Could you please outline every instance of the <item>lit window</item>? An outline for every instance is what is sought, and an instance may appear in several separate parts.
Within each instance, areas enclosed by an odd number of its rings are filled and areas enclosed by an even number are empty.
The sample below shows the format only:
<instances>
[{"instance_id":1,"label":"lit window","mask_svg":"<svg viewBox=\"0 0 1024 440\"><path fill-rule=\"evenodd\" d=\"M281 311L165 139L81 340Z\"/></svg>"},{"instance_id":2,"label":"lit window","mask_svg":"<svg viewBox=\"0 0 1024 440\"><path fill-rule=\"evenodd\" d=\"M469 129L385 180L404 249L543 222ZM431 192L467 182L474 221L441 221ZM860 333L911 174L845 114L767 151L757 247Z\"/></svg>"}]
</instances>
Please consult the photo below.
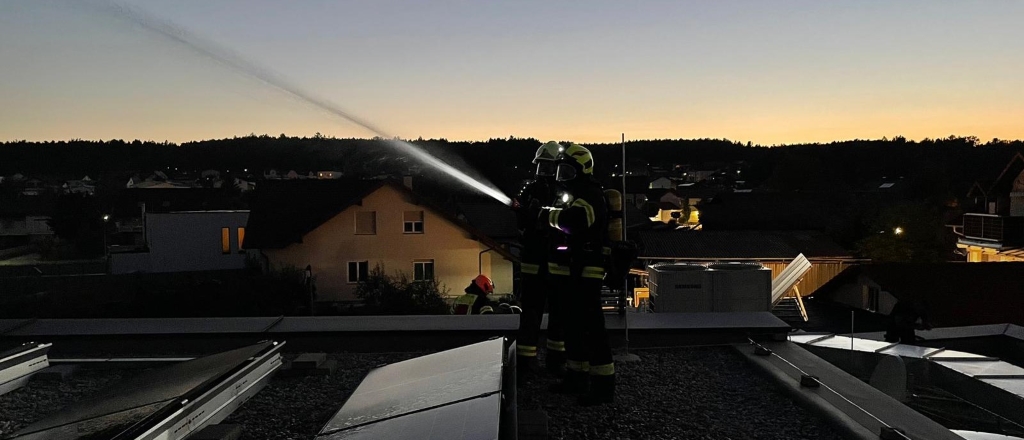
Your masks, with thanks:
<instances>
[{"instance_id":1,"label":"lit window","mask_svg":"<svg viewBox=\"0 0 1024 440\"><path fill-rule=\"evenodd\" d=\"M360 235L376 235L376 211L360 211L356 213L356 225L355 234Z\"/></svg>"},{"instance_id":2,"label":"lit window","mask_svg":"<svg viewBox=\"0 0 1024 440\"><path fill-rule=\"evenodd\" d=\"M434 279L434 260L422 260L420 261L414 261L414 281L425 281Z\"/></svg>"},{"instance_id":3,"label":"lit window","mask_svg":"<svg viewBox=\"0 0 1024 440\"><path fill-rule=\"evenodd\" d=\"M423 225L424 216L423 211L404 211L404 233L411 234L421 234L424 232Z\"/></svg>"},{"instance_id":4,"label":"lit window","mask_svg":"<svg viewBox=\"0 0 1024 440\"><path fill-rule=\"evenodd\" d=\"M244 243L245 229L244 227L240 227L238 228L237 229L237 243L239 252L243 252L244 248Z\"/></svg>"},{"instance_id":5,"label":"lit window","mask_svg":"<svg viewBox=\"0 0 1024 440\"><path fill-rule=\"evenodd\" d=\"M222 254L229 254L231 250L230 241L230 228L224 227L221 232L222 246Z\"/></svg>"},{"instance_id":6,"label":"lit window","mask_svg":"<svg viewBox=\"0 0 1024 440\"><path fill-rule=\"evenodd\" d=\"M361 261L357 262L348 262L348 283L354 283L364 281L368 279L368 261Z\"/></svg>"}]
</instances>

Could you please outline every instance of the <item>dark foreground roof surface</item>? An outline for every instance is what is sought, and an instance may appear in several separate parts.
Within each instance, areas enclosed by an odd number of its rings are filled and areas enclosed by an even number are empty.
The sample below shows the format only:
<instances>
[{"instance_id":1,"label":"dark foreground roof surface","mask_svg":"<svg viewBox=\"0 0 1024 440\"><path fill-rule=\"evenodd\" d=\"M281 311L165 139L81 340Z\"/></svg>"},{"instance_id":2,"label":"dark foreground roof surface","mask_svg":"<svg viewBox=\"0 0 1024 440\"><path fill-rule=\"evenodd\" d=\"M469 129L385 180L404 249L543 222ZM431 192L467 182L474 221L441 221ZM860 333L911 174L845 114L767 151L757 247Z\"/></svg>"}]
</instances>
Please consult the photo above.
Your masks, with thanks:
<instances>
[{"instance_id":1,"label":"dark foreground roof surface","mask_svg":"<svg viewBox=\"0 0 1024 440\"><path fill-rule=\"evenodd\" d=\"M617 365L619 388L616 404L593 408L579 407L571 397L550 394L546 389L553 379L546 376L519 385L518 407L520 420L533 416L529 411L544 410L549 418L549 439L695 438L706 439L837 439L842 438L829 423L781 392L769 377L760 373L729 346L634 351L641 357L640 363L621 363ZM371 369L429 353L330 353L327 358L337 361L338 367L332 375L299 377L276 374L266 387L245 403L222 423L243 425L242 439L312 438L338 410ZM65 384L58 381L34 381L22 388L0 397L0 436L23 427L64 406L83 399L120 380L140 374L141 370L111 369L94 370L86 369L74 375Z\"/></svg>"}]
</instances>

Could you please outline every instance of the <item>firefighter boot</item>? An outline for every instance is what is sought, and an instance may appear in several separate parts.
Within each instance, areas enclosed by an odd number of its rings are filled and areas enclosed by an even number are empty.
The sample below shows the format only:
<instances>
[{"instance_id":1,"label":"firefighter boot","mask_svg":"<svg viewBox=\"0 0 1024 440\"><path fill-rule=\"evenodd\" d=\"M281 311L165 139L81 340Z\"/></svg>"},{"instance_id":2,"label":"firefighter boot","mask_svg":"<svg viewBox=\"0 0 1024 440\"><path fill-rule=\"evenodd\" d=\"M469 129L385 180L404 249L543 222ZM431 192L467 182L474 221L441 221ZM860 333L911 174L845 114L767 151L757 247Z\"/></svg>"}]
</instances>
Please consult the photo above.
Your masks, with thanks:
<instances>
[{"instance_id":1,"label":"firefighter boot","mask_svg":"<svg viewBox=\"0 0 1024 440\"><path fill-rule=\"evenodd\" d=\"M548 373L556 377L560 378L564 377L566 371L565 367L566 361L565 351L560 351L548 350L545 361L545 368Z\"/></svg>"},{"instance_id":2,"label":"firefighter boot","mask_svg":"<svg viewBox=\"0 0 1024 440\"><path fill-rule=\"evenodd\" d=\"M586 372L570 370L566 370L563 379L559 382L552 385L549 389L552 393L559 394L577 394L584 395L588 392L589 374Z\"/></svg>"},{"instance_id":3,"label":"firefighter boot","mask_svg":"<svg viewBox=\"0 0 1024 440\"><path fill-rule=\"evenodd\" d=\"M590 377L590 388L588 393L583 395L579 396L578 403L582 406L595 406L614 402L615 378L614 374L610 375L594 375Z\"/></svg>"}]
</instances>

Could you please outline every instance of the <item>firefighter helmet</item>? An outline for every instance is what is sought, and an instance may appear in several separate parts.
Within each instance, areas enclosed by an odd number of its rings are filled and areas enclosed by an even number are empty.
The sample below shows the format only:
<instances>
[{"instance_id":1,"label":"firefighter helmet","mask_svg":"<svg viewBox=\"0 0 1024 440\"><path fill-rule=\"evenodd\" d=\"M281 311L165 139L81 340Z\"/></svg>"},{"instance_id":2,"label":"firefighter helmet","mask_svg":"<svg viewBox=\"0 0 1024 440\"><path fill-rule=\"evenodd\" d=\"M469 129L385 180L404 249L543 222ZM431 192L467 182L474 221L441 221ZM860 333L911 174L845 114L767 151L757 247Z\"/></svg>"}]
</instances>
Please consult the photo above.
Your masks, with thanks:
<instances>
[{"instance_id":1,"label":"firefighter helmet","mask_svg":"<svg viewBox=\"0 0 1024 440\"><path fill-rule=\"evenodd\" d=\"M481 292L488 295L493 293L495 288L494 284L489 277L482 274L476 277L472 282L472 284L479 288Z\"/></svg>"},{"instance_id":2,"label":"firefighter helmet","mask_svg":"<svg viewBox=\"0 0 1024 440\"><path fill-rule=\"evenodd\" d=\"M577 144L571 144L560 153L557 158L558 165L557 174L557 180L562 181L572 180L583 175L592 175L593 171L594 163L591 152L587 149Z\"/></svg>"},{"instance_id":3,"label":"firefighter helmet","mask_svg":"<svg viewBox=\"0 0 1024 440\"><path fill-rule=\"evenodd\" d=\"M540 146L537 150L533 161L534 165L540 161L555 161L562 149L562 146L558 143L554 141L550 141Z\"/></svg>"},{"instance_id":4,"label":"firefighter helmet","mask_svg":"<svg viewBox=\"0 0 1024 440\"><path fill-rule=\"evenodd\" d=\"M562 149L561 145L554 141L549 141L538 148L535 155L533 162L536 166L536 176L541 177L554 177L556 173L556 165L555 161L557 157Z\"/></svg>"}]
</instances>

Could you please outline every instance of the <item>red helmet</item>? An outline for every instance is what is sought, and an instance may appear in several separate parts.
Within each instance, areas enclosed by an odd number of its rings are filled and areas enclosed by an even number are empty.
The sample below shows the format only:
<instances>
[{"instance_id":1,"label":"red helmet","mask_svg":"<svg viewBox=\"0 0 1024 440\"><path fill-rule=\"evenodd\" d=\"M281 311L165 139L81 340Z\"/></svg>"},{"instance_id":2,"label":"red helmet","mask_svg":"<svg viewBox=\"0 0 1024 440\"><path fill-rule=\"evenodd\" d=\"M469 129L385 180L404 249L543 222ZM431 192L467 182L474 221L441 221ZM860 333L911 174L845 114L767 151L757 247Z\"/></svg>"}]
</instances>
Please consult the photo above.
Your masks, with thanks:
<instances>
[{"instance_id":1,"label":"red helmet","mask_svg":"<svg viewBox=\"0 0 1024 440\"><path fill-rule=\"evenodd\" d=\"M474 285L486 294L492 294L494 291L494 284L491 279L486 276L482 274L476 277L472 282L473 286Z\"/></svg>"}]
</instances>

